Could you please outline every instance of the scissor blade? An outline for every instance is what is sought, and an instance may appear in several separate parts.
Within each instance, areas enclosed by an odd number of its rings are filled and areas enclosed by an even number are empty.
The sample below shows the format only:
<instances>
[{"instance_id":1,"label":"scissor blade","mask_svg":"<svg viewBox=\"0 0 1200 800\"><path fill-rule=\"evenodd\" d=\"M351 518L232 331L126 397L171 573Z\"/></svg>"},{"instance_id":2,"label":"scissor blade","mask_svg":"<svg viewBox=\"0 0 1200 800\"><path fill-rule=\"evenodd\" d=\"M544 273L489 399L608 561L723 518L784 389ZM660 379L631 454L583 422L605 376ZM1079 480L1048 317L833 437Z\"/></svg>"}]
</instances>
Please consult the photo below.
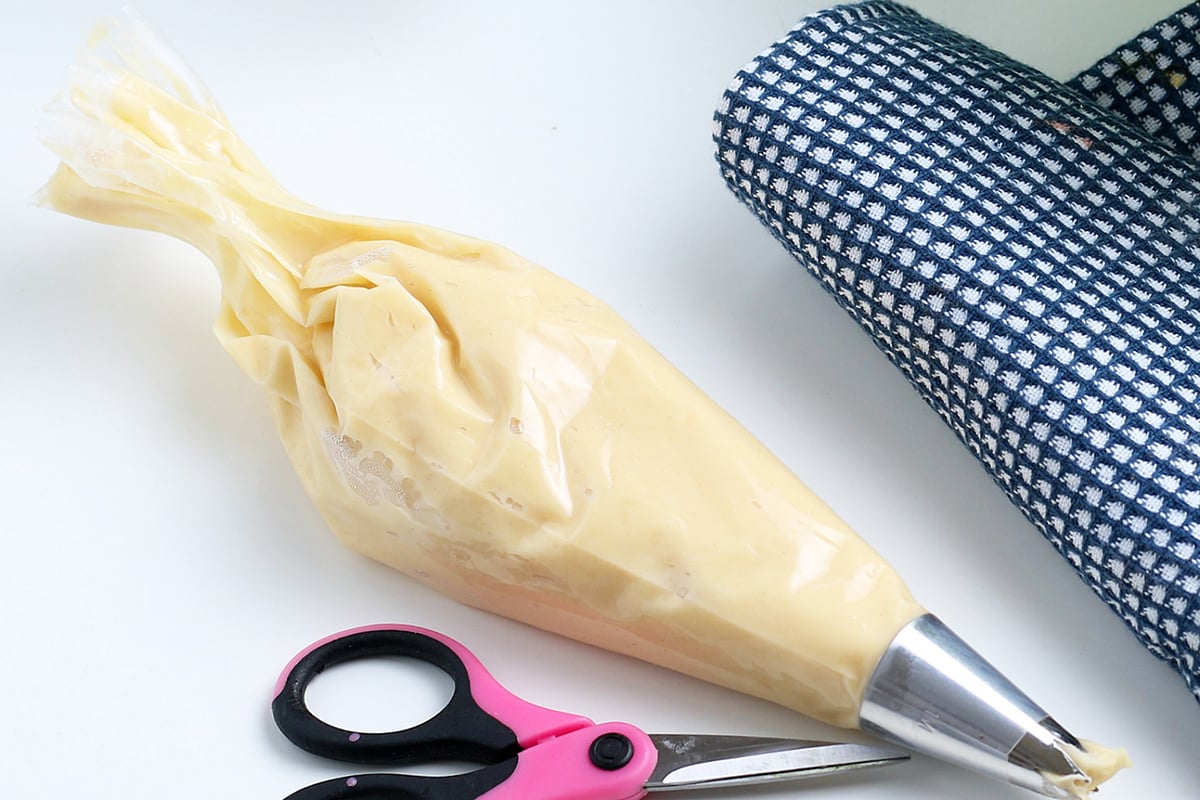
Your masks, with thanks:
<instances>
[{"instance_id":1,"label":"scissor blade","mask_svg":"<svg viewBox=\"0 0 1200 800\"><path fill-rule=\"evenodd\" d=\"M665 791L786 781L902 762L910 757L905 751L885 746L769 738L711 735L669 735L658 734L649 736L658 751L658 763L645 785L646 791Z\"/></svg>"}]
</instances>

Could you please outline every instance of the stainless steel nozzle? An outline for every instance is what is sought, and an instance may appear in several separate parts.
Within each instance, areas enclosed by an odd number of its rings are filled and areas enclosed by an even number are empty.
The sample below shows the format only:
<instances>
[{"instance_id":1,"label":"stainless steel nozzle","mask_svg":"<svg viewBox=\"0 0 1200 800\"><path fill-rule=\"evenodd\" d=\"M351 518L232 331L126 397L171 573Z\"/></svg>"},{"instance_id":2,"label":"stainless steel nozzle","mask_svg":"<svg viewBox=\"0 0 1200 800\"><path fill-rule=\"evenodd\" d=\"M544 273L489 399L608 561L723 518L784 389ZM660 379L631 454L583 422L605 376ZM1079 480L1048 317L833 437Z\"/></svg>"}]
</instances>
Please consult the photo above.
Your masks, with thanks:
<instances>
[{"instance_id":1,"label":"stainless steel nozzle","mask_svg":"<svg viewBox=\"0 0 1200 800\"><path fill-rule=\"evenodd\" d=\"M1072 759L1064 745L1081 748L1080 742L933 615L924 615L905 626L890 645L872 675L860 709L860 728L865 732L1055 799L1076 797L1048 779L1057 775L1060 781L1091 780Z\"/></svg>"}]
</instances>

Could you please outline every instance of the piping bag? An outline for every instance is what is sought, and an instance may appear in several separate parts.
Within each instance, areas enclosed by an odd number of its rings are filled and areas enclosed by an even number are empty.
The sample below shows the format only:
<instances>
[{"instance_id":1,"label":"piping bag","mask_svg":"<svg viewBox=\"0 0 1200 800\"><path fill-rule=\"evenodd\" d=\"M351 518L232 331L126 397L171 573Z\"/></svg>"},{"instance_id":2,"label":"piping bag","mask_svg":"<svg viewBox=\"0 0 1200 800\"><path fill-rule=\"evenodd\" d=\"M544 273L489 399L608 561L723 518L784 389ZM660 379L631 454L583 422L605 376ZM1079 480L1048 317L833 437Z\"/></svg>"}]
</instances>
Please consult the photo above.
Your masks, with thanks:
<instances>
[{"instance_id":1,"label":"piping bag","mask_svg":"<svg viewBox=\"0 0 1200 800\"><path fill-rule=\"evenodd\" d=\"M45 205L79 217L168 233L193 244L215 263L223 285L215 332L233 359L263 388L285 448L308 495L341 542L465 603L775 702L836 725L867 730L1052 797L1082 796L1125 764L1124 752L1079 741L917 603L895 571L760 443L686 379L600 300L496 244L412 223L329 214L287 194L233 133L211 96L178 57L134 18L103 23L90 40L69 88L49 112L44 139L62 162L40 196Z\"/></svg>"}]
</instances>

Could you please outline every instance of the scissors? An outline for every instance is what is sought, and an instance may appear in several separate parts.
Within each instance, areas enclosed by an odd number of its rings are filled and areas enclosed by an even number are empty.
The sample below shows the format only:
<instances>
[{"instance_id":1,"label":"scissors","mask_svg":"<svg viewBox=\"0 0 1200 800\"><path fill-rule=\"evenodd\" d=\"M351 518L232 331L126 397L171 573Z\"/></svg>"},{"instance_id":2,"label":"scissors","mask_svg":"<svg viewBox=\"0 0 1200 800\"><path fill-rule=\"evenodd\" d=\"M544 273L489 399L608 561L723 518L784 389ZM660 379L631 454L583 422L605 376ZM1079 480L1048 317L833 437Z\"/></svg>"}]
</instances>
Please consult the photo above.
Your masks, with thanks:
<instances>
[{"instance_id":1,"label":"scissors","mask_svg":"<svg viewBox=\"0 0 1200 800\"><path fill-rule=\"evenodd\" d=\"M397 766L451 761L481 764L481 769L457 775L430 776L390 773L357 773L313 784L290 795L286 800L636 800L650 792L773 782L903 762L909 754L886 746L720 735L651 735L623 721L598 724L587 718L527 703L502 687L466 647L439 632L406 625L376 625L345 630L310 645L291 660L276 683L272 711L277 727L294 745L319 756L355 764ZM353 660L393 657L418 658L450 675L455 686L448 704L430 719L408 729L380 733L343 730L319 719L306 707L305 692L312 680L326 668Z\"/></svg>"}]
</instances>

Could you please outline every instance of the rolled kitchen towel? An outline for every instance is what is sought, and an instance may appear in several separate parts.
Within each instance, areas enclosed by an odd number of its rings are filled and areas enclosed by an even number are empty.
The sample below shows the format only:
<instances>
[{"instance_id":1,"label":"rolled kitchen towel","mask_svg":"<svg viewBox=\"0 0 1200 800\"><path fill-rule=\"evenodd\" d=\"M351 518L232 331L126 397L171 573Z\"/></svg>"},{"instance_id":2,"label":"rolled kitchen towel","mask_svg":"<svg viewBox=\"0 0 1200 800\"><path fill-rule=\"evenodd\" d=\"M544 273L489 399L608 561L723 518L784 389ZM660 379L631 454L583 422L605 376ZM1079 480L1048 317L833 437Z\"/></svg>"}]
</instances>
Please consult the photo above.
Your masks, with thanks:
<instances>
[{"instance_id":1,"label":"rolled kitchen towel","mask_svg":"<svg viewBox=\"0 0 1200 800\"><path fill-rule=\"evenodd\" d=\"M1104 107L1137 123L1147 132L1193 159L1200 159L1200 11L1200 2L1194 2L1135 38L1070 81L1068 85L1087 95Z\"/></svg>"},{"instance_id":2,"label":"rolled kitchen towel","mask_svg":"<svg viewBox=\"0 0 1200 800\"><path fill-rule=\"evenodd\" d=\"M737 75L716 111L714 134L720 168L731 189L857 321L990 472L1000 486L1149 649L1172 664L1200 697L1200 479L1200 165L1192 157L1196 79L1188 43L1197 39L1182 22L1163 45L1126 48L1143 65L1158 64L1153 54L1171 52L1171 62L1157 71L1122 68L1120 52L1067 86L890 1L832 8L807 18ZM1173 119L1146 123L1163 109L1162 85L1172 88Z\"/></svg>"}]
</instances>

